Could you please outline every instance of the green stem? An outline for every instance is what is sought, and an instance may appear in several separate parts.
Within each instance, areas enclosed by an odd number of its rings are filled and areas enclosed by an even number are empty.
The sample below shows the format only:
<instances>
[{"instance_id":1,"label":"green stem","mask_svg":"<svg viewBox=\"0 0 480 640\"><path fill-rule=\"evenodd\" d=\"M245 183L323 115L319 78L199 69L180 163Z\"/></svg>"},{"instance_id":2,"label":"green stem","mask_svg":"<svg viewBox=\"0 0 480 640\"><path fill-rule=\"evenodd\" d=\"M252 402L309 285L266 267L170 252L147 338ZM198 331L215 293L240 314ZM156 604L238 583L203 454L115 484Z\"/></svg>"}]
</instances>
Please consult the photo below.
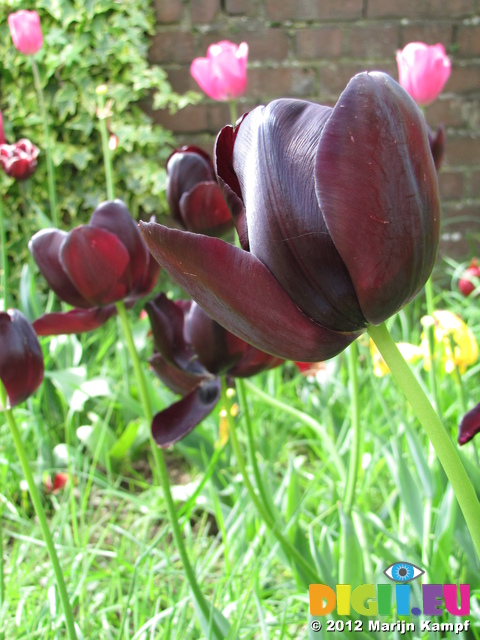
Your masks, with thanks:
<instances>
[{"instance_id":1,"label":"green stem","mask_svg":"<svg viewBox=\"0 0 480 640\"><path fill-rule=\"evenodd\" d=\"M313 418L307 414L284 403L259 389L248 381L244 381L245 387L252 393L260 398L266 403L278 409L284 413L291 415L312 429L319 437L323 445L327 451L330 457L330 461L340 476L343 481L347 475L345 466L334 444L323 426Z\"/></svg>"},{"instance_id":2,"label":"green stem","mask_svg":"<svg viewBox=\"0 0 480 640\"><path fill-rule=\"evenodd\" d=\"M249 457L253 472L257 489L261 499L265 507L269 512L270 515L273 519L274 515L272 510L272 506L264 486L257 461L252 425L247 401L245 385L243 379L240 378L236 380L236 386L239 400L242 411L242 415L246 426Z\"/></svg>"},{"instance_id":3,"label":"green stem","mask_svg":"<svg viewBox=\"0 0 480 640\"><path fill-rule=\"evenodd\" d=\"M99 126L101 135L106 183L107 196L108 200L114 200L114 193L113 174L110 149L109 144L109 137L106 120L107 115L105 112L106 107L105 96L103 91L103 87L97 88L98 104L98 110Z\"/></svg>"},{"instance_id":4,"label":"green stem","mask_svg":"<svg viewBox=\"0 0 480 640\"><path fill-rule=\"evenodd\" d=\"M7 247L5 226L4 219L4 214L2 198L0 193L0 225L1 247L2 256L3 274L3 298L4 302L3 306L3 310L6 311L8 307L8 277L9 273Z\"/></svg>"},{"instance_id":5,"label":"green stem","mask_svg":"<svg viewBox=\"0 0 480 640\"><path fill-rule=\"evenodd\" d=\"M216 640L223 640L223 635L213 614L213 609L206 600L197 582L196 577L189 559L182 535L180 525L177 517L175 504L171 492L167 469L163 452L151 438L150 441L158 475L163 492L174 540L183 565L184 571L195 599L205 619L211 622L212 631ZM120 301L116 305L122 328L134 371L147 424L152 425L153 413L141 364L133 339L124 303Z\"/></svg>"},{"instance_id":6,"label":"green stem","mask_svg":"<svg viewBox=\"0 0 480 640\"><path fill-rule=\"evenodd\" d=\"M34 480L20 434L13 413L12 409L5 409L5 413L10 429L16 450L29 490L32 501L42 532L53 569L58 589L64 612L67 633L69 640L77 640L73 615L66 588L65 582L52 537L49 528L42 502Z\"/></svg>"},{"instance_id":7,"label":"green stem","mask_svg":"<svg viewBox=\"0 0 480 640\"><path fill-rule=\"evenodd\" d=\"M232 124L234 128L237 120L237 102L234 100L230 100L229 102L230 116L230 120Z\"/></svg>"},{"instance_id":8,"label":"green stem","mask_svg":"<svg viewBox=\"0 0 480 640\"><path fill-rule=\"evenodd\" d=\"M463 514L478 556L480 559L480 529L477 525L480 521L480 505L471 482L452 442L439 418L408 365L401 355L386 326L383 324L377 327L371 326L368 331L398 384L406 396L416 415L426 432L452 487Z\"/></svg>"},{"instance_id":9,"label":"green stem","mask_svg":"<svg viewBox=\"0 0 480 640\"><path fill-rule=\"evenodd\" d=\"M44 101L42 86L38 69L35 58L30 56L35 86L37 94L41 118L42 118L44 135L47 169L48 185L51 219L54 226L58 228L58 222L55 177L50 142L50 138L47 114Z\"/></svg>"},{"instance_id":10,"label":"green stem","mask_svg":"<svg viewBox=\"0 0 480 640\"><path fill-rule=\"evenodd\" d=\"M350 387L352 425L353 429L350 450L350 462L348 467L344 503L344 509L345 513L350 514L355 500L356 486L360 460L361 433L360 422L359 395L358 374L357 370L358 362L358 347L355 340L350 346L348 350L348 364Z\"/></svg>"},{"instance_id":11,"label":"green stem","mask_svg":"<svg viewBox=\"0 0 480 640\"><path fill-rule=\"evenodd\" d=\"M250 479L236 433L236 429L235 422L230 411L230 403L226 394L227 388L225 377L222 377L222 401L229 427L229 436L232 446L243 481L248 494L263 521L276 538L288 558L293 558L301 574L308 583L320 583L319 577L311 566L291 543L278 529L278 521L273 518L256 493Z\"/></svg>"},{"instance_id":12,"label":"green stem","mask_svg":"<svg viewBox=\"0 0 480 640\"><path fill-rule=\"evenodd\" d=\"M429 384L435 408L438 415L441 419L442 414L438 395L436 370L435 351L435 339L434 326L429 324L426 328L426 330L430 360L430 365L428 373L429 377ZM427 313L432 319L435 309L433 299L433 287L430 277L425 284L425 293Z\"/></svg>"}]
</instances>

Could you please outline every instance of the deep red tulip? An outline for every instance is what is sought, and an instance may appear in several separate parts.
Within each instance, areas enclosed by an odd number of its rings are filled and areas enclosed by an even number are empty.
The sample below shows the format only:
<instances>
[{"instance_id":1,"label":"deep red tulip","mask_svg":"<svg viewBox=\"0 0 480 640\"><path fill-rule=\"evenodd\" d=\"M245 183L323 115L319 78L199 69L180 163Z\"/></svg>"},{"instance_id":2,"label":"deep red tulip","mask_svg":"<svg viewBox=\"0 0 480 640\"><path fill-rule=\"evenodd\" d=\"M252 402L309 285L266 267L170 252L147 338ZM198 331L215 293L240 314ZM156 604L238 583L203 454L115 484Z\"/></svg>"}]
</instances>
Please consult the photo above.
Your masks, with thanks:
<instances>
[{"instance_id":1,"label":"deep red tulip","mask_svg":"<svg viewBox=\"0 0 480 640\"><path fill-rule=\"evenodd\" d=\"M39 386L43 379L44 367L43 355L35 332L31 324L19 310L10 309L5 312L0 312L0 378L6 390L11 408L17 405L32 395Z\"/></svg>"},{"instance_id":2,"label":"deep red tulip","mask_svg":"<svg viewBox=\"0 0 480 640\"><path fill-rule=\"evenodd\" d=\"M214 168L210 157L200 148L193 146L185 146L174 151L170 156L167 162L167 183L166 196L173 217L182 227L190 231L210 235L220 235L234 226L228 207L216 179Z\"/></svg>"},{"instance_id":3,"label":"deep red tulip","mask_svg":"<svg viewBox=\"0 0 480 640\"><path fill-rule=\"evenodd\" d=\"M380 324L413 298L423 286L433 267L439 238L439 201L437 179L424 119L413 99L392 79L384 73L363 73L353 77L334 108L286 98L255 109L232 127L223 128L216 142L217 175L240 237L242 250L217 239L166 228L156 224L141 224L141 231L153 256L218 323L263 351L296 361L321 361L338 354L371 324Z\"/></svg>"},{"instance_id":4,"label":"deep red tulip","mask_svg":"<svg viewBox=\"0 0 480 640\"><path fill-rule=\"evenodd\" d=\"M21 10L8 15L8 22L11 35L14 46L22 53L26 55L32 55L38 52L41 48L43 44L43 37L41 29L39 14L35 11Z\"/></svg>"},{"instance_id":5,"label":"deep red tulip","mask_svg":"<svg viewBox=\"0 0 480 640\"><path fill-rule=\"evenodd\" d=\"M480 430L480 403L464 415L459 426L458 441L459 445L463 445L470 441Z\"/></svg>"},{"instance_id":6,"label":"deep red tulip","mask_svg":"<svg viewBox=\"0 0 480 640\"><path fill-rule=\"evenodd\" d=\"M119 200L103 202L94 212L88 225L79 226L68 233L55 229L43 230L34 235L28 245L38 266L50 286L60 299L77 308L65 313L47 314L33 323L38 334L45 335L86 331L99 326L115 313L115 301L124 300L130 305L153 290L160 268L151 257L132 217L126 206Z\"/></svg>"},{"instance_id":7,"label":"deep red tulip","mask_svg":"<svg viewBox=\"0 0 480 640\"><path fill-rule=\"evenodd\" d=\"M227 331L212 319L194 302L184 300L173 302L161 293L152 301L147 303L146 308L151 323L155 352L150 361L151 366L163 382L173 391L182 395L182 399L154 416L152 424L152 435L159 446L166 447L184 437L214 409L220 397L221 385L219 375L223 374L233 377L248 377L281 364L283 360L263 353Z\"/></svg>"},{"instance_id":8,"label":"deep red tulip","mask_svg":"<svg viewBox=\"0 0 480 640\"><path fill-rule=\"evenodd\" d=\"M229 41L222 41L208 46L207 57L198 58L194 59L191 65L191 74L205 93L214 100L222 101L234 99L241 96L245 92L247 84L247 72L248 44L243 41L239 46Z\"/></svg>"},{"instance_id":9,"label":"deep red tulip","mask_svg":"<svg viewBox=\"0 0 480 640\"><path fill-rule=\"evenodd\" d=\"M9 176L20 181L28 179L35 171L37 166L37 158L39 154L39 149L31 142L27 139L21 139L14 144L0 144L0 164L4 172Z\"/></svg>"},{"instance_id":10,"label":"deep red tulip","mask_svg":"<svg viewBox=\"0 0 480 640\"><path fill-rule=\"evenodd\" d=\"M427 128L428 136L430 147L436 170L439 170L443 162L445 150L445 127L441 124L434 133L429 126Z\"/></svg>"},{"instance_id":11,"label":"deep red tulip","mask_svg":"<svg viewBox=\"0 0 480 640\"><path fill-rule=\"evenodd\" d=\"M472 260L468 268L463 272L462 276L459 280L458 285L459 291L465 296L469 296L476 288L475 279L480 280L480 267L477 259L472 259Z\"/></svg>"}]
</instances>

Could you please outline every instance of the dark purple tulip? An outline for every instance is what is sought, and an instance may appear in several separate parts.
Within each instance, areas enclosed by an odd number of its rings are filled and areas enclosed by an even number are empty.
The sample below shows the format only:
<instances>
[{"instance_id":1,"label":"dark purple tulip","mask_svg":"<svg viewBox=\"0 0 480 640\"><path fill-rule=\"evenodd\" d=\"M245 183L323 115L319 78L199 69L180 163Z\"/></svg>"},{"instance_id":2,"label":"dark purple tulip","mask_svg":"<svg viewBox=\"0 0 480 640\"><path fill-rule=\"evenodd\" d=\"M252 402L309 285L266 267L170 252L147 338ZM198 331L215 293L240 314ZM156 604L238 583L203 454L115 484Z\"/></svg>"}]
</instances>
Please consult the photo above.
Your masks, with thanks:
<instances>
[{"instance_id":1,"label":"dark purple tulip","mask_svg":"<svg viewBox=\"0 0 480 640\"><path fill-rule=\"evenodd\" d=\"M68 233L57 229L46 229L35 234L28 245L40 270L50 286L60 299L77 308L65 313L48 314L35 321L34 326L38 333L42 335L88 331L101 325L116 312L114 302L121 300L130 305L153 290L159 271L159 266L151 257L132 217L125 205L119 200L101 203L94 212L88 225L78 226Z\"/></svg>"},{"instance_id":2,"label":"dark purple tulip","mask_svg":"<svg viewBox=\"0 0 480 640\"><path fill-rule=\"evenodd\" d=\"M167 162L167 185L166 196L173 217L181 226L189 231L211 235L220 235L234 226L221 190L217 182L213 165L209 156L200 148L193 146L184 146L171 154Z\"/></svg>"},{"instance_id":3,"label":"dark purple tulip","mask_svg":"<svg viewBox=\"0 0 480 640\"><path fill-rule=\"evenodd\" d=\"M292 99L277 100L265 107L258 107L238 121L236 128L225 127L218 136L216 146L217 175L241 239L242 250L220 240L169 229L157 224L141 224L141 231L153 256L216 321L261 350L296 361L321 361L338 354L371 324L380 324L412 299L422 287L433 268L439 236L439 202L437 180L424 119L411 97L389 76L378 72L357 74L350 82L334 108Z\"/></svg>"},{"instance_id":4,"label":"dark purple tulip","mask_svg":"<svg viewBox=\"0 0 480 640\"><path fill-rule=\"evenodd\" d=\"M435 167L438 172L443 162L445 150L445 127L442 125L440 125L435 132L429 127L427 127L428 137L432 155L434 161Z\"/></svg>"},{"instance_id":5,"label":"dark purple tulip","mask_svg":"<svg viewBox=\"0 0 480 640\"><path fill-rule=\"evenodd\" d=\"M459 445L463 445L470 441L480 430L480 403L464 415L459 426L458 441Z\"/></svg>"},{"instance_id":6,"label":"dark purple tulip","mask_svg":"<svg viewBox=\"0 0 480 640\"><path fill-rule=\"evenodd\" d=\"M0 163L3 170L7 175L19 181L26 180L35 172L37 165L37 158L39 154L39 149L31 142L27 139L21 139L14 144L9 144L5 143L0 145Z\"/></svg>"},{"instance_id":7,"label":"dark purple tulip","mask_svg":"<svg viewBox=\"0 0 480 640\"><path fill-rule=\"evenodd\" d=\"M151 366L163 382L173 391L182 395L182 399L154 416L152 424L152 435L159 446L166 447L184 437L214 409L220 397L221 384L218 376L222 374L231 377L248 377L281 364L283 360L273 357L258 350L232 334L215 322L193 301L170 301L164 294L160 294L152 301L147 303L146 308L151 323L155 352L150 361Z\"/></svg>"},{"instance_id":8,"label":"dark purple tulip","mask_svg":"<svg viewBox=\"0 0 480 640\"><path fill-rule=\"evenodd\" d=\"M10 309L5 312L0 312L0 378L6 390L11 407L16 406L33 394L43 380L44 366L43 355L35 332L31 324L19 310Z\"/></svg>"}]
</instances>

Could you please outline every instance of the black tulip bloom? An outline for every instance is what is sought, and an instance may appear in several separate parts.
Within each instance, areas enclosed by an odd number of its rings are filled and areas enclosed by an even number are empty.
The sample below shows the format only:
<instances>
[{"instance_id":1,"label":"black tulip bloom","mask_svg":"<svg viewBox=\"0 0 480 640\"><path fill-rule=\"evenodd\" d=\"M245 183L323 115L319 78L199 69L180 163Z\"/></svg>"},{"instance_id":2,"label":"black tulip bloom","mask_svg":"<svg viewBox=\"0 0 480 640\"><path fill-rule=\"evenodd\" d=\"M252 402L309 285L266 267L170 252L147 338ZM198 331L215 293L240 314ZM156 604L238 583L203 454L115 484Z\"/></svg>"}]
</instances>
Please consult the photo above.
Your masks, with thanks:
<instances>
[{"instance_id":1,"label":"black tulip bloom","mask_svg":"<svg viewBox=\"0 0 480 640\"><path fill-rule=\"evenodd\" d=\"M229 210L217 181L213 165L209 155L196 146L185 146L174 151L170 156L167 162L167 183L166 196L173 218L186 230L197 233L218 236L231 229L233 225Z\"/></svg>"},{"instance_id":2,"label":"black tulip bloom","mask_svg":"<svg viewBox=\"0 0 480 640\"><path fill-rule=\"evenodd\" d=\"M152 258L127 207L119 200L103 202L95 210L88 225L78 226L68 233L57 229L45 229L34 235L30 241L29 248L43 276L60 299L76 308L68 312L47 314L33 322L38 335L50 335L88 331L100 326L116 313L115 302L122 300L128 305L134 304L136 300L146 295L154 288L159 272L159 266Z\"/></svg>"},{"instance_id":3,"label":"black tulip bloom","mask_svg":"<svg viewBox=\"0 0 480 640\"><path fill-rule=\"evenodd\" d=\"M43 380L44 368L43 355L35 332L31 324L19 310L10 309L0 313L0 378L6 390L11 407L18 405L34 393Z\"/></svg>"},{"instance_id":4,"label":"black tulip bloom","mask_svg":"<svg viewBox=\"0 0 480 640\"><path fill-rule=\"evenodd\" d=\"M241 240L241 249L216 239L164 228L155 224L141 224L141 231L152 254L205 311L226 328L263 351L296 361L322 361L339 353L372 324L378 325L399 310L419 292L433 269L439 237L439 201L437 179L423 115L408 94L390 76L378 72L357 74L349 83L334 108L292 99L277 100L246 115L234 127L224 127L216 141L216 172Z\"/></svg>"},{"instance_id":5,"label":"black tulip bloom","mask_svg":"<svg viewBox=\"0 0 480 640\"><path fill-rule=\"evenodd\" d=\"M226 330L213 320L194 302L185 300L171 301L163 294L159 294L154 300L147 303L145 307L151 324L155 350L150 362L154 371L167 387L183 396L181 400L155 415L152 424L152 435L159 446L166 447L184 437L214 409L220 397L221 386L220 375L225 375L230 378L247 377L279 365L284 361L260 351Z\"/></svg>"},{"instance_id":6,"label":"black tulip bloom","mask_svg":"<svg viewBox=\"0 0 480 640\"><path fill-rule=\"evenodd\" d=\"M445 127L442 125L440 125L435 132L429 127L427 127L428 137L432 155L434 161L435 167L438 172L443 162L445 150Z\"/></svg>"},{"instance_id":7,"label":"black tulip bloom","mask_svg":"<svg viewBox=\"0 0 480 640\"><path fill-rule=\"evenodd\" d=\"M39 150L29 139L21 139L14 144L0 143L0 165L6 174L18 181L22 181L28 179L35 172L37 165L37 159L39 154Z\"/></svg>"},{"instance_id":8,"label":"black tulip bloom","mask_svg":"<svg viewBox=\"0 0 480 640\"><path fill-rule=\"evenodd\" d=\"M463 445L473 439L476 434L480 432L480 403L465 414L460 423L458 435L458 444Z\"/></svg>"}]
</instances>

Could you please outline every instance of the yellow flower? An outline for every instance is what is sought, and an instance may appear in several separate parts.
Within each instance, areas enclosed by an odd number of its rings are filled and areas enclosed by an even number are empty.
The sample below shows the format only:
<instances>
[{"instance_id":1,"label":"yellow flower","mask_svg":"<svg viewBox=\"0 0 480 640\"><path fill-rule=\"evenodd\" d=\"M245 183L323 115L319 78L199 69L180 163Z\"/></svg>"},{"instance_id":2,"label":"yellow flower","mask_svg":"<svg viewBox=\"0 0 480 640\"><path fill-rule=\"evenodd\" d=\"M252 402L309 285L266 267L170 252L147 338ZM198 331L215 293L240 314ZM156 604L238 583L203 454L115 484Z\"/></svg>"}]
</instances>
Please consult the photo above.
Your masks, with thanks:
<instances>
[{"instance_id":1,"label":"yellow flower","mask_svg":"<svg viewBox=\"0 0 480 640\"><path fill-rule=\"evenodd\" d=\"M400 342L400 343L395 344L406 361L410 363L414 363L424 356L422 348L409 343ZM370 338L370 352L372 357L374 370L374 375L381 377L390 373L389 368L372 340Z\"/></svg>"},{"instance_id":2,"label":"yellow flower","mask_svg":"<svg viewBox=\"0 0 480 640\"><path fill-rule=\"evenodd\" d=\"M429 316L422 318L422 324L426 327L433 324L436 347L440 349L441 354L441 358L447 373L452 373L456 366L460 374L465 373L467 367L477 361L479 353L477 341L471 331L459 316L450 311L444 310L436 310L433 315L433 318ZM424 331L422 335L422 346L425 357L425 367L429 369L429 358L428 339Z\"/></svg>"}]
</instances>

